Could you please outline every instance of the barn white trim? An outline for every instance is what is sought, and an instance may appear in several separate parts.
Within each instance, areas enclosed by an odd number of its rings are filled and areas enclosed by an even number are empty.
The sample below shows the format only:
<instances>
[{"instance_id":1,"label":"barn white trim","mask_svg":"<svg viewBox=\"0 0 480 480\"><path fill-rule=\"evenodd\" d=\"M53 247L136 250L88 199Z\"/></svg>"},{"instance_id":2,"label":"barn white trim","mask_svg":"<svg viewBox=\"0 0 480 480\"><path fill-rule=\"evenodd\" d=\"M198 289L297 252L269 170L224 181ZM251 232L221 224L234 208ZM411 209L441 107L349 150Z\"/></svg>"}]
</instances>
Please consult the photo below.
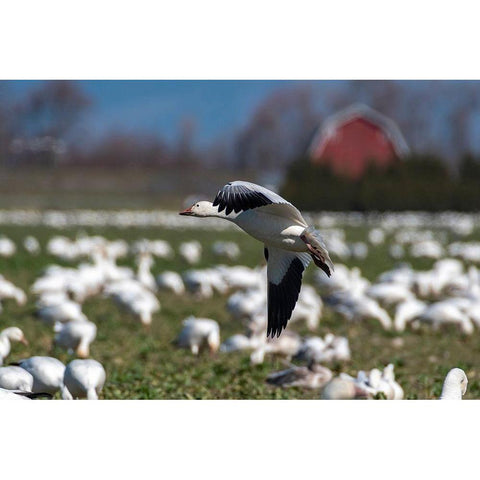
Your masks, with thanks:
<instances>
[{"instance_id":1,"label":"barn white trim","mask_svg":"<svg viewBox=\"0 0 480 480\"><path fill-rule=\"evenodd\" d=\"M327 118L314 134L313 139L307 151L307 156L313 156L314 152L318 156L318 151L322 151L327 142L333 137L338 129L346 123L355 118L360 117L365 119L380 128L391 142L398 157L401 158L409 154L410 149L398 126L393 120L370 107L364 104L356 103L346 108Z\"/></svg>"}]
</instances>

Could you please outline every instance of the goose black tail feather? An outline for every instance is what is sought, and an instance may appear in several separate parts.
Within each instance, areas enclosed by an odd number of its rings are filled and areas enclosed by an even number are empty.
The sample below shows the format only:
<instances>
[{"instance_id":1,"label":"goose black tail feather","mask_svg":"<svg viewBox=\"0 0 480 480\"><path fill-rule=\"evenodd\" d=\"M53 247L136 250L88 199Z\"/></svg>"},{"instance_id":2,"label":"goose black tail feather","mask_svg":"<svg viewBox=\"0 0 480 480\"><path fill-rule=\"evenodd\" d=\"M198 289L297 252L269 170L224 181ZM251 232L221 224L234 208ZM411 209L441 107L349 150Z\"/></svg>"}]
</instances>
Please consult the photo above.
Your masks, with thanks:
<instances>
[{"instance_id":1,"label":"goose black tail feather","mask_svg":"<svg viewBox=\"0 0 480 480\"><path fill-rule=\"evenodd\" d=\"M35 399L44 398L51 399L54 397L50 394L45 392L37 392L37 393L22 391L14 391L15 394L27 397L31 399Z\"/></svg>"},{"instance_id":2,"label":"goose black tail feather","mask_svg":"<svg viewBox=\"0 0 480 480\"><path fill-rule=\"evenodd\" d=\"M311 255L313 260L315 264L316 265L326 273L329 278L331 275L331 271L328 265L315 255Z\"/></svg>"}]
</instances>

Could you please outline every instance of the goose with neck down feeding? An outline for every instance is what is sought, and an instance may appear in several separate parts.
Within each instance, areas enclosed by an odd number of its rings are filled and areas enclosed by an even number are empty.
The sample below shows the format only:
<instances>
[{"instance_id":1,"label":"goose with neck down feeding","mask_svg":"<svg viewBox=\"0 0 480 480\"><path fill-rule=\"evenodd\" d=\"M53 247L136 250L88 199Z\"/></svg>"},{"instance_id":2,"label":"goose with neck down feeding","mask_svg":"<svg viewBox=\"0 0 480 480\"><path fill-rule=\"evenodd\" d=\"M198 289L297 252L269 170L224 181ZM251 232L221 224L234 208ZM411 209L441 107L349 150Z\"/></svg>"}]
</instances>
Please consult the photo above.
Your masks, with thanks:
<instances>
[{"instance_id":1,"label":"goose with neck down feeding","mask_svg":"<svg viewBox=\"0 0 480 480\"><path fill-rule=\"evenodd\" d=\"M278 337L287 324L297 301L301 285L303 272L311 260L330 277L333 265L321 236L313 227L309 226L297 208L277 194L265 188L252 183L241 181L233 181L225 185L217 194L213 203L206 201L200 201L180 213L180 215L223 218L234 223L254 238L264 243L264 254L267 261L268 291L268 315L267 336Z\"/></svg>"},{"instance_id":2,"label":"goose with neck down feeding","mask_svg":"<svg viewBox=\"0 0 480 480\"><path fill-rule=\"evenodd\" d=\"M32 391L36 393L44 392L53 395L63 387L63 380L65 369L65 365L59 360L53 357L39 356L34 356L19 362L18 365L19 366L31 374L33 378L33 384Z\"/></svg>"},{"instance_id":3,"label":"goose with neck down feeding","mask_svg":"<svg viewBox=\"0 0 480 480\"><path fill-rule=\"evenodd\" d=\"M28 372L22 368L18 366L7 366L3 367L0 367L0 388L8 390L18 390L20 391L31 392L33 387L33 376Z\"/></svg>"},{"instance_id":4,"label":"goose with neck down feeding","mask_svg":"<svg viewBox=\"0 0 480 480\"><path fill-rule=\"evenodd\" d=\"M89 400L97 400L100 393L105 383L106 375L104 368L98 361L91 359L77 359L70 362L65 369L62 391L61 389L62 398L66 400L80 399L85 398Z\"/></svg>"}]
</instances>

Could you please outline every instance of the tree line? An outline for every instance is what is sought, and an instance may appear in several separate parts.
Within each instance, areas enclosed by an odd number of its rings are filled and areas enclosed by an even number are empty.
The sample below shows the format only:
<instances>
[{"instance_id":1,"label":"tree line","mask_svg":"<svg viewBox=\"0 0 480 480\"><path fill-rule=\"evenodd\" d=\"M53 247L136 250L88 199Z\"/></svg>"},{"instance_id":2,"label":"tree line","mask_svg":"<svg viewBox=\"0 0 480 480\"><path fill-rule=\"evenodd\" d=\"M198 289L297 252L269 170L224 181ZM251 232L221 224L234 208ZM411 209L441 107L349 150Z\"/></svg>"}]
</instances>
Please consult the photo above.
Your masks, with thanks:
<instances>
[{"instance_id":1,"label":"tree line","mask_svg":"<svg viewBox=\"0 0 480 480\"><path fill-rule=\"evenodd\" d=\"M445 159L433 154L413 154L386 167L381 167L371 162L365 174L359 180L353 180L347 177L337 175L328 164L314 165L308 157L303 156L290 165L280 192L300 209L312 211L326 210L339 211L351 210L356 211L400 211L404 210L439 211L451 210L462 211L480 211L480 159L467 154L461 158L456 172L452 172L446 164Z\"/></svg>"}]
</instances>

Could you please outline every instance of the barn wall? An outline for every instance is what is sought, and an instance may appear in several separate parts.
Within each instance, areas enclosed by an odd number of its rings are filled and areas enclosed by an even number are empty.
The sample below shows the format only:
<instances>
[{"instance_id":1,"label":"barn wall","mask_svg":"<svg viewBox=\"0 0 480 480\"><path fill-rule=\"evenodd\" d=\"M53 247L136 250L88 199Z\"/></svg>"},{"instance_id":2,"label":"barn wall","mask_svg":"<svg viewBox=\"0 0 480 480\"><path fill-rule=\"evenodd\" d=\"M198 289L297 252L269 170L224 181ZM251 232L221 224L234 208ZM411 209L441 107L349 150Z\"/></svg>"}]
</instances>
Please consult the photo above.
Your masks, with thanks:
<instances>
[{"instance_id":1,"label":"barn wall","mask_svg":"<svg viewBox=\"0 0 480 480\"><path fill-rule=\"evenodd\" d=\"M389 138L385 135L381 128L362 118L355 118L340 126L331 137L322 141L312 153L312 161L319 164L328 162L332 165L335 172L347 175L353 178L359 178L364 172L368 164L373 159L377 165L387 165L398 159L393 146Z\"/></svg>"}]
</instances>

